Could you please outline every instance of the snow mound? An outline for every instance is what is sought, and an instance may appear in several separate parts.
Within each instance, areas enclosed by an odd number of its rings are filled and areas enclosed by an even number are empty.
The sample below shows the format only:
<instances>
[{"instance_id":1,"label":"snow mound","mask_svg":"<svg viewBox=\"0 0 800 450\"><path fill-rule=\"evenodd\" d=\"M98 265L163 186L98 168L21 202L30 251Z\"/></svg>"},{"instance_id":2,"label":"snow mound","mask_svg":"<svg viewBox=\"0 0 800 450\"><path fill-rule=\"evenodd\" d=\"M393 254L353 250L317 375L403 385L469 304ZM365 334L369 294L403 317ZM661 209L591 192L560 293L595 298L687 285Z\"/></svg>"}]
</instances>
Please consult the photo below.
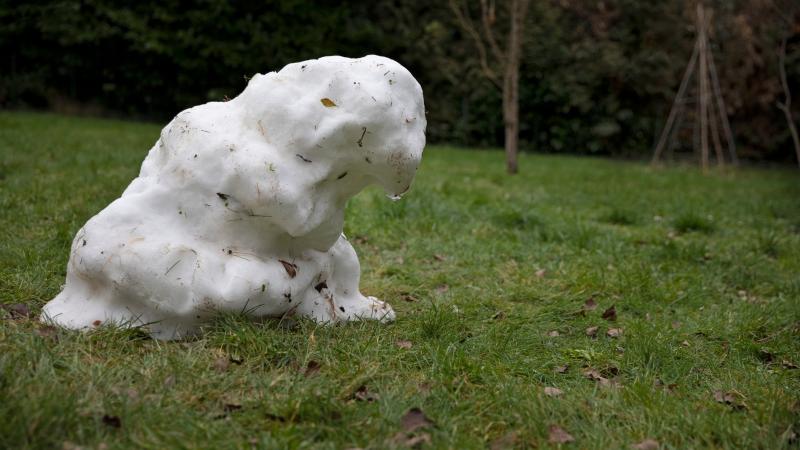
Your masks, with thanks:
<instances>
[{"instance_id":1,"label":"snow mound","mask_svg":"<svg viewBox=\"0 0 800 450\"><path fill-rule=\"evenodd\" d=\"M43 310L42 319L71 329L88 329L110 323L128 327L144 327L157 339L177 339L192 335L219 312L238 312L254 317L302 316L329 323L362 319L393 320L396 314L388 304L359 292L360 265L354 249L342 233L346 201L370 184L379 184L391 198L398 198L409 189L424 150L426 120L421 87L406 69L392 59L376 56L353 59L334 56L291 64L276 72L255 75L241 94L228 102L212 102L182 111L168 124L142 164L140 172L120 197L88 221L78 232L72 244L65 287Z\"/></svg>"}]
</instances>

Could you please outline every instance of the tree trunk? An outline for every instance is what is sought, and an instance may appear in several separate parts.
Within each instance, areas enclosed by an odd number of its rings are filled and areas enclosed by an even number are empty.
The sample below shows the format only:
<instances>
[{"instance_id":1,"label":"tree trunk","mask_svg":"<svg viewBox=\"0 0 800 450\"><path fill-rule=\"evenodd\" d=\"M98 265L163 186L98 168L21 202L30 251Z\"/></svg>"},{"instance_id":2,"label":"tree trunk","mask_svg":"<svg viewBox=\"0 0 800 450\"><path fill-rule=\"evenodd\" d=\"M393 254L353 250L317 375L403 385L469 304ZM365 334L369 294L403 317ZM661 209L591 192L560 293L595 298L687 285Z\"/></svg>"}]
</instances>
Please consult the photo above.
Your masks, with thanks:
<instances>
[{"instance_id":1,"label":"tree trunk","mask_svg":"<svg viewBox=\"0 0 800 450\"><path fill-rule=\"evenodd\" d=\"M518 171L518 152L519 130L518 80L518 70L513 72L508 72L505 77L503 91L503 114L505 130L505 147L507 172L515 175Z\"/></svg>"},{"instance_id":2,"label":"tree trunk","mask_svg":"<svg viewBox=\"0 0 800 450\"><path fill-rule=\"evenodd\" d=\"M503 84L503 115L505 130L505 148L507 172L515 175L518 171L519 116L519 72L522 42L522 35L528 0L511 0L510 26L507 56Z\"/></svg>"}]
</instances>

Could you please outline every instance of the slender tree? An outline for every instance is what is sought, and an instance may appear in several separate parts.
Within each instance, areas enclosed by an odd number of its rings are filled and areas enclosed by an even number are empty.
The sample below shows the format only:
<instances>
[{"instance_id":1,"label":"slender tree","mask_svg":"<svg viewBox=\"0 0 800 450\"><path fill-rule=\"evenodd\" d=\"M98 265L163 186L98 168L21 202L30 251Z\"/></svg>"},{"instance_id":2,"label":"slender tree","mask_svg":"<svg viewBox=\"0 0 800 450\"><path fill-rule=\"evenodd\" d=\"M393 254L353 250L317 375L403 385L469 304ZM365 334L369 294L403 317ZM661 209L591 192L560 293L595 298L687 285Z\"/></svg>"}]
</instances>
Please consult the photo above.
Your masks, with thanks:
<instances>
[{"instance_id":1,"label":"slender tree","mask_svg":"<svg viewBox=\"0 0 800 450\"><path fill-rule=\"evenodd\" d=\"M518 170L519 124L519 78L520 62L524 38L524 26L530 0L503 0L507 7L509 26L503 47L496 26L496 8L493 0L480 0L480 26L476 25L467 6L460 0L449 0L451 9L463 31L470 37L476 48L482 73L496 87L501 91L505 138L506 167L509 174L516 174Z\"/></svg>"}]
</instances>

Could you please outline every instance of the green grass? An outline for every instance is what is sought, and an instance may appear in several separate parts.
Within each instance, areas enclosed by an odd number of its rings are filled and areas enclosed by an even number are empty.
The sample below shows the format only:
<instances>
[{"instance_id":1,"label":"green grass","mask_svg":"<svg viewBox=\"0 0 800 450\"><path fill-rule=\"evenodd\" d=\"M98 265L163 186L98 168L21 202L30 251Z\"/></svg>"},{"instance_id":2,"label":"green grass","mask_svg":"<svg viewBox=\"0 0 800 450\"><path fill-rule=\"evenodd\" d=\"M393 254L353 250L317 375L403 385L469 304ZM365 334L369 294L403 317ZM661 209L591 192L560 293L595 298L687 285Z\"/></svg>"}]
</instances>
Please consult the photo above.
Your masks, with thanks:
<instances>
[{"instance_id":1,"label":"green grass","mask_svg":"<svg viewBox=\"0 0 800 450\"><path fill-rule=\"evenodd\" d=\"M156 342L135 331L101 329L87 334L43 329L35 320L0 318L0 448L219 448L389 448L403 445L401 417L416 406L434 423L415 431L426 447L441 448L548 447L548 427L557 424L575 437L574 448L623 448L650 437L666 448L796 448L800 425L800 351L800 176L794 171L742 169L703 175L693 168L652 169L643 165L585 158L521 155L521 176L505 176L501 153L430 147L412 191L401 202L390 202L378 190L368 189L349 203L346 230L362 261L362 291L391 301L399 315L395 324L358 323L326 328L302 321L291 328L276 322L252 323L235 316L220 317L201 338L185 342ZM84 222L121 193L160 131L155 125L32 114L0 113L0 304L26 303L34 316L63 284L70 240ZM583 376L590 368L613 381L609 387ZM714 391L731 392L732 405L715 401ZM602 311L615 305L617 322L601 319ZM547 386L562 389L560 398L543 394ZM619 339L605 335L611 327L625 330ZM376 399L358 400L361 385ZM598 309L580 313L590 296ZM595 339L584 334L590 326L600 327ZM412 348L400 348L397 341L411 341Z\"/></svg>"}]
</instances>

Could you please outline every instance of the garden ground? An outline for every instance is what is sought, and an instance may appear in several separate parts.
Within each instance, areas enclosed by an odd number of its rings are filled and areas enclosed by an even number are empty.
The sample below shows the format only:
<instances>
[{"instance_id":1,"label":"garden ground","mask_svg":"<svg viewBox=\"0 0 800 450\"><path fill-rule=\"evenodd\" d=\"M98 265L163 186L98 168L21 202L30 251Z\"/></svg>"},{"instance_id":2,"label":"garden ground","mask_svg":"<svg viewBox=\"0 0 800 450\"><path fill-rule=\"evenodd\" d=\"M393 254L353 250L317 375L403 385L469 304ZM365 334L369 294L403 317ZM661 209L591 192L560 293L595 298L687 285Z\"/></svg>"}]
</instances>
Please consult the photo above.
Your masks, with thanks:
<instances>
[{"instance_id":1,"label":"garden ground","mask_svg":"<svg viewBox=\"0 0 800 450\"><path fill-rule=\"evenodd\" d=\"M122 192L159 134L155 125L52 115L0 112L0 291L0 401L0 448L385 448L411 446L438 448L624 448L654 440L664 448L788 448L797 446L800 429L800 176L794 171L741 168L703 175L691 167L656 169L641 164L558 156L522 155L520 176L505 176L501 152L428 147L412 191L400 202L390 202L378 189L368 189L349 203L345 231L362 259L362 292L390 301L399 319L389 326L369 322L335 326L270 321L255 324L235 315L218 318L199 339L182 342L155 342L139 331L104 328L85 334L53 329L34 320L44 303L57 294L63 281L70 242L80 226Z\"/></svg>"}]
</instances>

